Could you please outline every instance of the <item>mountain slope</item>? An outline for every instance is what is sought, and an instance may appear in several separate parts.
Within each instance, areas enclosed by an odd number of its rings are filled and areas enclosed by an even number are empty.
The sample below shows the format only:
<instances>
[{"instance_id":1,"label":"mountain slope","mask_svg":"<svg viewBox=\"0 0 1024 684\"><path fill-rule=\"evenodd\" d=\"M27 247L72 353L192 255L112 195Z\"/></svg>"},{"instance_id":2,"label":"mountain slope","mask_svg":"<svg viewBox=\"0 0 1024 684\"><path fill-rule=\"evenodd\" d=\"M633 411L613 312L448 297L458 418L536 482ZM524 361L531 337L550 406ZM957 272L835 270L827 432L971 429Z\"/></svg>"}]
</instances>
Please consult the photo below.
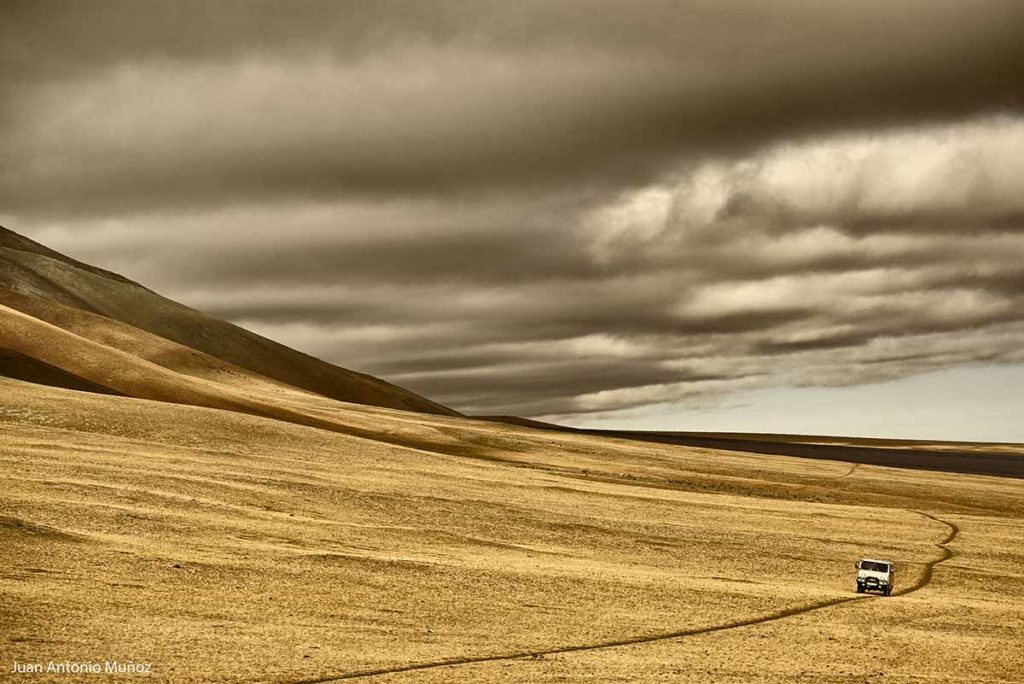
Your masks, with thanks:
<instances>
[{"instance_id":1,"label":"mountain slope","mask_svg":"<svg viewBox=\"0 0 1024 684\"><path fill-rule=\"evenodd\" d=\"M442 415L459 415L454 411L380 379L333 365L291 349L229 323L214 318L163 297L121 276L76 261L0 226L0 304L58 327L76 325L80 337L108 344L112 335L133 344L130 327L178 344L170 358L164 358L164 366L176 370L178 362L198 354L248 372L249 378L275 381L338 401ZM12 359L1 366L16 378L20 374L40 378L38 367L29 374L29 360L48 351L22 345L17 367ZM61 383L59 372L45 375L53 383ZM138 396L148 397L141 385Z\"/></svg>"}]
</instances>

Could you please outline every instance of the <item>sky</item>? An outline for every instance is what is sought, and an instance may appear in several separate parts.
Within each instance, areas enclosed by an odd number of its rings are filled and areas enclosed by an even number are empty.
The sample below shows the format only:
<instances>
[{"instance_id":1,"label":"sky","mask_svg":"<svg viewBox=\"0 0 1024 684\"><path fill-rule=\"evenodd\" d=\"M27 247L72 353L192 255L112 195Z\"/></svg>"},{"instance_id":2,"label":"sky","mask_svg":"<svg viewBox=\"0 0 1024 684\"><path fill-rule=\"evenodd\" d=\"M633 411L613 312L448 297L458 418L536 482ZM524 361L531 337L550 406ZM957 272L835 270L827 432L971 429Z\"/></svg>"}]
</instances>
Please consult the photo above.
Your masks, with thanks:
<instances>
[{"instance_id":1,"label":"sky","mask_svg":"<svg viewBox=\"0 0 1024 684\"><path fill-rule=\"evenodd\" d=\"M1024 7L1018 0L866 0L858 3L761 0L666 2L422 2L7 2L0 9L0 223L74 257L127 275L162 294L342 366L372 373L470 414L512 414L586 426L818 433L1024 441ZM928 410L894 411L923 391Z\"/></svg>"}]
</instances>

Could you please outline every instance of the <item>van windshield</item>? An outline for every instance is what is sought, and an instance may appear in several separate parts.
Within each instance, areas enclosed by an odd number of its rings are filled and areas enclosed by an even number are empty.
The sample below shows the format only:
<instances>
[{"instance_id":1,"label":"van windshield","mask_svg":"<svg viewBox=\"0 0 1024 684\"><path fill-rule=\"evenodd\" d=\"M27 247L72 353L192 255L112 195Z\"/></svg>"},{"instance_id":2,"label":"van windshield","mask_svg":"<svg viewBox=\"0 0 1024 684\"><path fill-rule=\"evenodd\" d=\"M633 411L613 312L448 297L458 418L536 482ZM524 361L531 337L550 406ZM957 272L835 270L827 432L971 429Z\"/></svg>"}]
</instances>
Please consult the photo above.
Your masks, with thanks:
<instances>
[{"instance_id":1,"label":"van windshield","mask_svg":"<svg viewBox=\"0 0 1024 684\"><path fill-rule=\"evenodd\" d=\"M869 561L862 561L860 567L863 570L884 573L888 573L889 568L888 564L879 562Z\"/></svg>"}]
</instances>

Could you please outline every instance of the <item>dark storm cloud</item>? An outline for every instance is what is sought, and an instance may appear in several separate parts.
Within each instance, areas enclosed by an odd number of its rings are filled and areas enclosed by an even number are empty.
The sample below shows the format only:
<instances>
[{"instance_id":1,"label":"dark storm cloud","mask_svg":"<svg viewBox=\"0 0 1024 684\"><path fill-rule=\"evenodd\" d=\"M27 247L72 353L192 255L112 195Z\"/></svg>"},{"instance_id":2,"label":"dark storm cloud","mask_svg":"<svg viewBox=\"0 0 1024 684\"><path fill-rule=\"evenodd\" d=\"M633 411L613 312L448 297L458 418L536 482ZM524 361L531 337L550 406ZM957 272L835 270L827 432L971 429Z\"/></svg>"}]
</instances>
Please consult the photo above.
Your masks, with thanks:
<instances>
[{"instance_id":1,"label":"dark storm cloud","mask_svg":"<svg viewBox=\"0 0 1024 684\"><path fill-rule=\"evenodd\" d=\"M1014 362L1024 359L1024 79L1024 6L1015 1L749 2L372 2L128 2L4 3L0 11L0 216L5 224L86 261L117 270L177 299L342 365L373 372L467 412L566 415L693 400L764 386L856 384L974 362Z\"/></svg>"},{"instance_id":2,"label":"dark storm cloud","mask_svg":"<svg viewBox=\"0 0 1024 684\"><path fill-rule=\"evenodd\" d=\"M1016 210L1024 145L1024 122L1002 118L946 127L830 137L799 145L785 144L748 157L700 163L656 186L625 193L603 205L567 213L562 231L546 241L542 232L504 227L537 249L568 252L560 279L546 266L559 261L545 254L535 272L519 250L476 251L474 279L423 272L413 284L384 269L378 282L389 284L378 293L365 287L374 275L337 253L339 287L318 293L306 289L268 301L255 278L235 292L212 295L203 305L311 349L360 360L363 368L471 411L570 414L619 409L775 383L840 385L884 380L951 365L1020 359L1024 235L984 216ZM908 231L881 218L894 216L894 207L903 215L944 212L977 218L968 230L953 230L945 224ZM425 261L435 259L431 240L419 241ZM736 197L744 197L745 211L735 211ZM516 263L534 276L520 279Z\"/></svg>"},{"instance_id":3,"label":"dark storm cloud","mask_svg":"<svg viewBox=\"0 0 1024 684\"><path fill-rule=\"evenodd\" d=\"M743 149L778 136L929 119L945 119L1017 107L1024 97L1018 66L1024 61L1021 4L1008 1L964 4L934 1L817 6L794 2L598 3L56 3L5 4L3 27L5 159L0 170L0 200L18 212L92 213L285 197L336 197L354 194L463 193L482 188L567 186L588 182L604 187L647 181L682 156Z\"/></svg>"}]
</instances>

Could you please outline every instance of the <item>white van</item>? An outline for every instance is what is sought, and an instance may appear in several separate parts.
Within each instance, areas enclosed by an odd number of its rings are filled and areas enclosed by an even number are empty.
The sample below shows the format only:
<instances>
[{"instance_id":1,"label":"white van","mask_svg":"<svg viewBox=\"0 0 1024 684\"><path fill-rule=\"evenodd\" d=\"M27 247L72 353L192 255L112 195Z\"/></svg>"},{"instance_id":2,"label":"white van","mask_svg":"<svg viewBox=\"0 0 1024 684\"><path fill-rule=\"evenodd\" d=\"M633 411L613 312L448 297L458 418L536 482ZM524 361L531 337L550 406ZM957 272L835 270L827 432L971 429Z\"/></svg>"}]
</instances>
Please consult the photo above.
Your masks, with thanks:
<instances>
[{"instance_id":1,"label":"white van","mask_svg":"<svg viewBox=\"0 0 1024 684\"><path fill-rule=\"evenodd\" d=\"M886 560L864 558L856 562L857 575L856 579L857 587L857 593L865 593L869 591L877 591L888 597L892 593L895 577L895 567L893 562Z\"/></svg>"}]
</instances>

